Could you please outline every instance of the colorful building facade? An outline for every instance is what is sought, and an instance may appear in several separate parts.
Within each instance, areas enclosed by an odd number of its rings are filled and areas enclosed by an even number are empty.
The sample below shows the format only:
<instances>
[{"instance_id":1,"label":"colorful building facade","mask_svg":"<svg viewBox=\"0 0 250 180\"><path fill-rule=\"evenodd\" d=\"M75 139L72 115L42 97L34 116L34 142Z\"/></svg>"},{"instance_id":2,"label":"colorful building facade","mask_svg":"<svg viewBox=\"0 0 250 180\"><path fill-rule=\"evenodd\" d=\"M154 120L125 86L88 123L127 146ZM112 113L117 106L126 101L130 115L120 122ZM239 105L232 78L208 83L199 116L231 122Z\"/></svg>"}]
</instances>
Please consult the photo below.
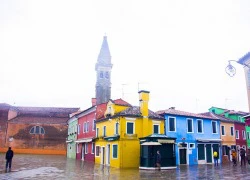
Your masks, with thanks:
<instances>
[{"instance_id":1,"label":"colorful building facade","mask_svg":"<svg viewBox=\"0 0 250 180\"><path fill-rule=\"evenodd\" d=\"M157 113L165 117L165 135L176 138L176 165L189 165L200 164L213 163L213 154L212 156L214 150L218 151L219 155L221 154L221 150L220 146L221 142L220 133L220 121L216 118L205 115L191 113L178 110L177 111L174 107L164 110L157 111Z\"/></svg>"},{"instance_id":2,"label":"colorful building facade","mask_svg":"<svg viewBox=\"0 0 250 180\"><path fill-rule=\"evenodd\" d=\"M148 109L149 93L148 91L139 91L140 103L140 107L128 105L129 104L120 104L109 101L103 118L96 120L96 145L95 162L97 163L119 168L140 167L140 142L139 138L147 137L152 134L164 134L164 118L151 111Z\"/></svg>"}]
</instances>

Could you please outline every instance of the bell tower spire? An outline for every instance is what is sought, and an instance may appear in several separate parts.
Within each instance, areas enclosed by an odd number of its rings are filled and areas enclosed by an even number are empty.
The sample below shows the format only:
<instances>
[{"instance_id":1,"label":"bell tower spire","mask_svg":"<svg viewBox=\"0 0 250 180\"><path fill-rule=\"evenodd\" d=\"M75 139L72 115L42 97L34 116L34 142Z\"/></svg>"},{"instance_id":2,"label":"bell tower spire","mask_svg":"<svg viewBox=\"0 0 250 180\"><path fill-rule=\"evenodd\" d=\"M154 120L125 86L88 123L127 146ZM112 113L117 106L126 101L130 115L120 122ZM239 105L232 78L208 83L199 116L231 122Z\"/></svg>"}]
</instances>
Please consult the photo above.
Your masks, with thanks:
<instances>
[{"instance_id":1,"label":"bell tower spire","mask_svg":"<svg viewBox=\"0 0 250 180\"><path fill-rule=\"evenodd\" d=\"M102 45L100 50L95 68L96 72L97 79L96 84L96 104L100 104L103 103L108 102L111 96L111 72L112 66L111 61L111 57L107 40L107 36L105 35L103 38L103 40Z\"/></svg>"}]
</instances>

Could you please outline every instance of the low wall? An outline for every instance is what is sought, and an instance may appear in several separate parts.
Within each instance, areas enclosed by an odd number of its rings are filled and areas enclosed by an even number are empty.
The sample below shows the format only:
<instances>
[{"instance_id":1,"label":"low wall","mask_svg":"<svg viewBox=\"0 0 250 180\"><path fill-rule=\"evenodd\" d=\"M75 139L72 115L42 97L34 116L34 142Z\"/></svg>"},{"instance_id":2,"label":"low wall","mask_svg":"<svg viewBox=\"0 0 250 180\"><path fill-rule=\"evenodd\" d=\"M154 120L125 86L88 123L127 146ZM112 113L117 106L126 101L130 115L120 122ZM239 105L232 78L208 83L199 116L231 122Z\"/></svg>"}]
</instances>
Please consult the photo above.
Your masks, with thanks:
<instances>
[{"instance_id":1,"label":"low wall","mask_svg":"<svg viewBox=\"0 0 250 180\"><path fill-rule=\"evenodd\" d=\"M19 149L13 148L12 151L13 149L14 153L19 154L41 154L56 155L66 155L66 151L64 150L52 150L36 149ZM9 148L0 148L0 153L5 153L8 149Z\"/></svg>"}]
</instances>

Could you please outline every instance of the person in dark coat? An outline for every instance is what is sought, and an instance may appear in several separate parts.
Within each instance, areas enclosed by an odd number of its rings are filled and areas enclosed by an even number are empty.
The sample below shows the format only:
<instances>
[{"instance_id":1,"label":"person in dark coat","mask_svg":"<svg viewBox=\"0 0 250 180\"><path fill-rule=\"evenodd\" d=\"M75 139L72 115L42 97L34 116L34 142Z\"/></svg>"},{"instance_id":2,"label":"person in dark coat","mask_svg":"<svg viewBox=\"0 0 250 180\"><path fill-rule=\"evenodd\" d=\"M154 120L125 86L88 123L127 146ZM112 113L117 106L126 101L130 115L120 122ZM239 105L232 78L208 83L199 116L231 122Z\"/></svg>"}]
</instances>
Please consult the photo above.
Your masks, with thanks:
<instances>
[{"instance_id":1,"label":"person in dark coat","mask_svg":"<svg viewBox=\"0 0 250 180\"><path fill-rule=\"evenodd\" d=\"M159 171L161 168L161 155L158 149L157 154L156 161L156 165L158 168Z\"/></svg>"},{"instance_id":2,"label":"person in dark coat","mask_svg":"<svg viewBox=\"0 0 250 180\"><path fill-rule=\"evenodd\" d=\"M241 148L240 150L241 162L241 167L243 164L244 162L244 167L246 165L245 154L245 149Z\"/></svg>"},{"instance_id":3,"label":"person in dark coat","mask_svg":"<svg viewBox=\"0 0 250 180\"><path fill-rule=\"evenodd\" d=\"M12 149L11 151L11 147L9 147L7 152L6 153L5 160L6 158L6 172L9 167L9 171L11 171L12 157L13 159L14 153Z\"/></svg>"}]
</instances>

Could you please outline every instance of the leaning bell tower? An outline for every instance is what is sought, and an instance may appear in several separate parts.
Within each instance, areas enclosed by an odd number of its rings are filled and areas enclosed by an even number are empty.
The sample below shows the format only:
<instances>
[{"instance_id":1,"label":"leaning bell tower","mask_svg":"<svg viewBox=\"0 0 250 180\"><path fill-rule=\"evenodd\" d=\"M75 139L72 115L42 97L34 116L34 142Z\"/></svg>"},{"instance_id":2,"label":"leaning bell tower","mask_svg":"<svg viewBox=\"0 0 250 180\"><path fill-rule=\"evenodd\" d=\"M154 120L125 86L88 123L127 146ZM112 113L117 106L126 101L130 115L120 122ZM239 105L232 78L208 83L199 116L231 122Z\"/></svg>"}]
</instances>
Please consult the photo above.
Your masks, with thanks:
<instances>
[{"instance_id":1,"label":"leaning bell tower","mask_svg":"<svg viewBox=\"0 0 250 180\"><path fill-rule=\"evenodd\" d=\"M111 69L112 71L111 57L107 40L107 36L104 36L103 39L102 45L100 50L95 68L97 80L96 81L96 104L99 104L103 103L108 102L111 96Z\"/></svg>"}]
</instances>

